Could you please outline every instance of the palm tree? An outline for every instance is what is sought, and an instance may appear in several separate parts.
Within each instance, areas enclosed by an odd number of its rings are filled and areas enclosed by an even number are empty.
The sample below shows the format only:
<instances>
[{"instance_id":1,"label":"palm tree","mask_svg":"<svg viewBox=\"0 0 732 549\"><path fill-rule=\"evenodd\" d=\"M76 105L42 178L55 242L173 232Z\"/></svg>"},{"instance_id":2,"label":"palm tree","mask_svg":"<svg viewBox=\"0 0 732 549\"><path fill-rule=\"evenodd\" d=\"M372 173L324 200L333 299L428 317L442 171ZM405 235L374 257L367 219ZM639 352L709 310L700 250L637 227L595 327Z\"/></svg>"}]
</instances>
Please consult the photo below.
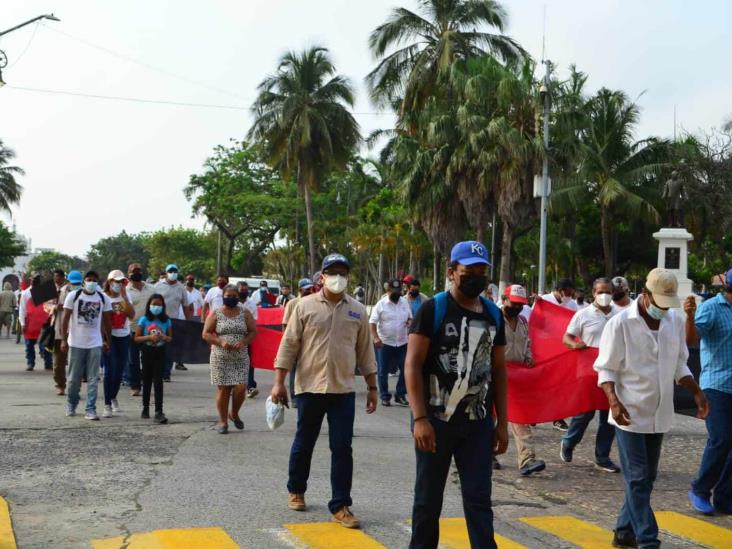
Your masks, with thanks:
<instances>
[{"instance_id":1,"label":"palm tree","mask_svg":"<svg viewBox=\"0 0 732 549\"><path fill-rule=\"evenodd\" d=\"M304 197L308 233L310 273L315 271L315 250L311 201L311 191L316 190L320 181L334 170L344 168L361 139L359 126L349 110L354 104L354 88L348 79L337 74L327 49L322 47L313 47L300 53L289 52L282 57L275 73L264 79L259 86L259 95L252 107L255 122L248 134L262 143L270 164L278 168L285 180L296 179L298 188Z\"/></svg>"},{"instance_id":2,"label":"palm tree","mask_svg":"<svg viewBox=\"0 0 732 549\"><path fill-rule=\"evenodd\" d=\"M15 158L15 152L11 149L6 147L0 139L0 210L4 210L10 213L10 205L19 203L24 188L16 182L16 176L23 176L25 173L20 167L8 165L10 161Z\"/></svg>"},{"instance_id":3,"label":"palm tree","mask_svg":"<svg viewBox=\"0 0 732 549\"><path fill-rule=\"evenodd\" d=\"M613 223L622 220L635 220L641 218L653 223L660 221L659 213L653 205L644 195L649 183L668 165L669 142L653 138L634 142L634 131L639 119L640 110L636 104L630 101L624 92L603 88L585 102L583 110L585 117L579 132L577 151L578 164L574 173L568 176L562 189L552 195L552 202L568 196L572 200L587 193L600 207L601 232L605 275L610 276L614 274L614 259L611 242Z\"/></svg>"},{"instance_id":4,"label":"palm tree","mask_svg":"<svg viewBox=\"0 0 732 549\"><path fill-rule=\"evenodd\" d=\"M493 0L419 0L417 13L404 8L395 8L387 21L376 28L369 37L369 47L379 63L366 77L374 101L381 105L389 105L396 98L403 98L401 111L420 109L428 97L436 94L437 89L447 75L454 61L489 54L504 62L515 62L526 54L516 41L502 33L507 24L508 16L502 5ZM499 35L483 31L485 27L498 29Z\"/></svg>"}]
</instances>

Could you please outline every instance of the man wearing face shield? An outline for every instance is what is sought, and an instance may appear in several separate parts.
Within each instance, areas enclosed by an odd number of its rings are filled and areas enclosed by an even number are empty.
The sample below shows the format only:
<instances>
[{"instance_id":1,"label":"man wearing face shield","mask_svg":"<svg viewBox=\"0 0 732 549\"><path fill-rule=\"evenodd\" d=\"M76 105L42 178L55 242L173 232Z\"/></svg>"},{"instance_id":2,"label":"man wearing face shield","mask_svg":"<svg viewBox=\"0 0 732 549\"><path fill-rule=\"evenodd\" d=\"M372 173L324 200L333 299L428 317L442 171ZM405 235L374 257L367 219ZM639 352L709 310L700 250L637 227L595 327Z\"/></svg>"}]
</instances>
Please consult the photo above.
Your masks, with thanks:
<instances>
[{"instance_id":1,"label":"man wearing face shield","mask_svg":"<svg viewBox=\"0 0 732 549\"><path fill-rule=\"evenodd\" d=\"M412 521L412 537L410 547L436 549L439 542L439 522L445 485L453 456L460 476L464 510L471 547L478 549L495 549L491 495L492 456L505 453L508 441L507 410L507 377L504 352L506 343L503 319L497 305L480 296L488 284L489 251L481 242L467 241L456 244L451 251L451 261L448 272L453 284L448 292L440 293L420 307L410 329L406 363L406 380L413 417L413 432L416 454L416 477Z\"/></svg>"},{"instance_id":2,"label":"man wearing face shield","mask_svg":"<svg viewBox=\"0 0 732 549\"><path fill-rule=\"evenodd\" d=\"M568 326L563 338L564 345L570 349L579 350L589 347L599 348L601 335L607 323L618 311L614 306L612 300L612 282L606 278L599 278L593 282L593 293L594 301L592 305L577 312L573 317ZM620 471L619 467L612 462L609 456L615 434L615 428L608 423L608 411L599 411L599 420L595 448L595 461L596 467L606 472L615 473ZM579 444L590 422L595 416L596 411L592 410L573 417L567 432L562 439L560 446L560 458L566 463L571 462L574 448Z\"/></svg>"},{"instance_id":3,"label":"man wearing face shield","mask_svg":"<svg viewBox=\"0 0 732 549\"><path fill-rule=\"evenodd\" d=\"M617 276L612 279L613 291L613 295L612 297L615 307L621 310L629 307L632 303L630 296L628 281L623 276Z\"/></svg>"},{"instance_id":4,"label":"man wearing face shield","mask_svg":"<svg viewBox=\"0 0 732 549\"><path fill-rule=\"evenodd\" d=\"M616 427L616 437L625 485L625 499L616 523L612 544L616 547L656 548L660 546L657 523L651 505L652 490L658 471L664 433L669 432L674 420L674 382L693 392L699 418L706 418L709 412L707 401L687 366L688 350L685 340L685 321L680 313L670 309L679 307L678 283L674 273L657 267L648 274L643 294L627 308L618 313L607 323L600 340L599 355L593 367L598 373L598 384L607 396L611 413L610 423Z\"/></svg>"},{"instance_id":5,"label":"man wearing face shield","mask_svg":"<svg viewBox=\"0 0 732 549\"><path fill-rule=\"evenodd\" d=\"M389 284L389 291L387 295L381 298L373 308L369 321L373 340L375 345L378 368L378 379L381 402L383 406L391 406L391 395L388 384L390 365L394 363L398 376L395 398L395 403L400 406L408 406L404 376L404 362L407 350L408 328L412 319L412 314L408 302L402 295L402 285L398 279L392 279Z\"/></svg>"},{"instance_id":6,"label":"man wearing face shield","mask_svg":"<svg viewBox=\"0 0 732 549\"><path fill-rule=\"evenodd\" d=\"M295 385L298 415L297 428L290 455L288 486L289 495L288 508L297 511L306 511L305 497L312 455L324 417L328 418L331 455L331 477L332 497L328 505L334 521L348 528L358 528L360 523L350 510L353 469L352 443L355 414L355 373L357 366L364 376L368 388L366 412L373 413L377 405L376 366L373 346L365 307L346 293L350 264L342 254L332 254L325 257L322 263L322 291L300 299L291 314L275 360L275 382L271 394L272 402L288 404L288 392L284 384L285 377L297 361Z\"/></svg>"}]
</instances>

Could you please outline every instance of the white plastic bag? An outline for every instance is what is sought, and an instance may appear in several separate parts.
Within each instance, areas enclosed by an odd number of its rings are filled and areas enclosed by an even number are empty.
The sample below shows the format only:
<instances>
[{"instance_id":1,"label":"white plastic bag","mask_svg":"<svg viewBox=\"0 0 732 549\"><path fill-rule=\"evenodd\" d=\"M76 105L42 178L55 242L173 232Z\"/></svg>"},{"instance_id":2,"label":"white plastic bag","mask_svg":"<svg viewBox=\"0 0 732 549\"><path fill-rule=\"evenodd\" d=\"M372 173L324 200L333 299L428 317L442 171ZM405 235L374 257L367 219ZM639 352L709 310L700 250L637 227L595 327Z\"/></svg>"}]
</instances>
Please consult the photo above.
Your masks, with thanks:
<instances>
[{"instance_id":1,"label":"white plastic bag","mask_svg":"<svg viewBox=\"0 0 732 549\"><path fill-rule=\"evenodd\" d=\"M269 396L266 401L266 420L270 430L274 430L280 427L284 423L285 407L283 404L273 402L271 396Z\"/></svg>"}]
</instances>

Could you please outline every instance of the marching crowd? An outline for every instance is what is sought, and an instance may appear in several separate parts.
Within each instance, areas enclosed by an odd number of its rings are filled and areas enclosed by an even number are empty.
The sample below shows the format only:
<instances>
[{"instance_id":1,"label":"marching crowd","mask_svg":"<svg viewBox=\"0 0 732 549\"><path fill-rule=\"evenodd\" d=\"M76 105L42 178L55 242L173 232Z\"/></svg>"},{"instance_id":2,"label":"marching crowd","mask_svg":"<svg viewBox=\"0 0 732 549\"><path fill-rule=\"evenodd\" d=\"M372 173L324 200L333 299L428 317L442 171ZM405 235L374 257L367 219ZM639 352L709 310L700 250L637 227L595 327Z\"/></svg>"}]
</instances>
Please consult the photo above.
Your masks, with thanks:
<instances>
[{"instance_id":1,"label":"marching crowd","mask_svg":"<svg viewBox=\"0 0 732 549\"><path fill-rule=\"evenodd\" d=\"M145 281L141 264L130 264L126 274L114 269L101 283L97 272L53 273L58 299L37 306L30 296L40 277L32 273L31 286L17 297L7 288L0 295L0 331L15 302L26 346L27 369L33 370L41 331L54 331L38 351L47 369L53 369L57 394L66 396L66 415L75 416L82 382L87 383L85 417L96 421L97 384L103 369L104 418L119 412L118 394L124 382L134 396L142 396L142 418L150 418L151 395L154 399L154 422L167 423L163 408L164 383L185 366L174 362L167 348L173 337L172 318L201 321L203 338L210 347L210 382L217 387L218 432L226 435L230 423L244 430L239 412L246 398L257 394L249 346L256 337L258 308L283 307L283 334L276 357L272 402L297 407L297 426L290 454L288 479L289 509L303 511L312 455L324 418L328 418L332 493L329 508L335 521L354 529L361 524L351 511L352 447L357 372L366 379L366 413L373 413L378 405L410 407L416 457L416 476L412 522L411 548L437 548L444 488L453 462L459 475L468 533L473 548L495 548L491 499L491 465L507 449L509 429L516 443L520 475L528 477L545 469L532 444L533 425L507 422L507 362L534 368L529 325L533 305L540 300L575 312L561 341L569 350L598 349L594 367L610 410L587 410L569 420L557 418L553 426L564 433L559 444L560 460L569 463L591 420L598 417L594 462L607 473L622 473L626 493L611 543L616 547L659 548L658 529L650 504L664 437L674 418L673 390L675 382L693 393L699 417L706 420L708 439L699 471L690 488L689 501L698 512L732 514L732 269L724 292L698 305L692 296L681 303L675 274L660 268L649 272L642 292L633 299L624 277L595 279L590 299L565 278L547 295L529 296L521 285L508 285L502 295L488 280L489 252L481 242L465 241L453 246L448 271L451 289L428 298L413 275L387 282L383 296L368 310L362 286L349 295L350 263L342 254L329 254L312 278L299 280L296 297L284 285L279 295L269 291L265 280L252 292L245 281L234 285L221 275L212 288L198 288L191 274L180 283L176 264L168 265L158 281ZM687 367L688 345L701 344L701 388ZM389 375L397 375L394 395L389 390ZM620 464L609 458L616 441Z\"/></svg>"}]
</instances>

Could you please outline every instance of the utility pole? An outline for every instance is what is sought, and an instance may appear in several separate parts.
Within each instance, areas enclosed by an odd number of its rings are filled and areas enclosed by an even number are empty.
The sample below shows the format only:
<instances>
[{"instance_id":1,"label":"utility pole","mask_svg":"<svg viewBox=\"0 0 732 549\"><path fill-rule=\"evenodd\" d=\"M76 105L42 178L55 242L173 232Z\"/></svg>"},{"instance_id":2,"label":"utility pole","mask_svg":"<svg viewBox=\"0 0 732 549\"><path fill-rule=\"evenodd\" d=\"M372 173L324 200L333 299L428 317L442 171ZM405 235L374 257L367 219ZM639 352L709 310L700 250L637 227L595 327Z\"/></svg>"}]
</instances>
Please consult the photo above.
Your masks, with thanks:
<instances>
[{"instance_id":1,"label":"utility pole","mask_svg":"<svg viewBox=\"0 0 732 549\"><path fill-rule=\"evenodd\" d=\"M549 187L549 168L548 164L549 146L549 122L551 102L550 91L550 75L552 66L550 60L544 60L545 70L544 80L540 90L540 96L543 101L543 131L544 153L542 173L541 196L540 241L539 269L538 274L538 287L537 292L540 294L545 291L547 232L547 218Z\"/></svg>"}]
</instances>

